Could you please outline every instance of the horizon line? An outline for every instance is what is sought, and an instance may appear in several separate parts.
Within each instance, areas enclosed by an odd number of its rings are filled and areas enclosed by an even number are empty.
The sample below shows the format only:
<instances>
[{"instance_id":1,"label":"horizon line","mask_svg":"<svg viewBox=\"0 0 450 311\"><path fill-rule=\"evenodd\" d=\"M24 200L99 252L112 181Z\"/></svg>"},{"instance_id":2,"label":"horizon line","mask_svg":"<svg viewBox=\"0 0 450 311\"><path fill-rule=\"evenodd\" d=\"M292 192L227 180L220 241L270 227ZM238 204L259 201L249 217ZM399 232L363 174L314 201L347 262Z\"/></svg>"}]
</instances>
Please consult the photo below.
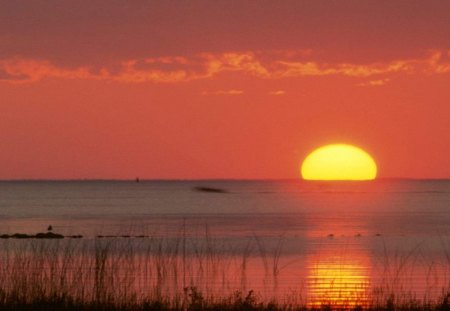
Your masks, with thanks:
<instances>
[{"instance_id":1,"label":"horizon line","mask_svg":"<svg viewBox=\"0 0 450 311\"><path fill-rule=\"evenodd\" d=\"M137 177L128 179L122 178L45 178L28 178L6 179L0 179L0 182L115 182L170 182L196 182L194 181L203 182L234 181L268 181L266 182L275 181L291 181L314 182L356 182L361 181L365 182L382 181L450 181L450 177L432 178L404 177L389 177L377 178L373 180L307 180L300 178L142 178Z\"/></svg>"}]
</instances>

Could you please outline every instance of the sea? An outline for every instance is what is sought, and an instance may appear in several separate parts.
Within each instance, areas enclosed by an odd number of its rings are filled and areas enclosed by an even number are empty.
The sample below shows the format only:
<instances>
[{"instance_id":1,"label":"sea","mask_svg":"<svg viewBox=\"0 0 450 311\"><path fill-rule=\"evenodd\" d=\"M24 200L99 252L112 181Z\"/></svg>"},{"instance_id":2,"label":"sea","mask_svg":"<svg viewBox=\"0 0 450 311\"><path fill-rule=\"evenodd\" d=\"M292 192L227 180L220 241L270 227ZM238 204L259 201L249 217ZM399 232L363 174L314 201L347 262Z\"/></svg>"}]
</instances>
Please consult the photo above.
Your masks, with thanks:
<instances>
[{"instance_id":1,"label":"sea","mask_svg":"<svg viewBox=\"0 0 450 311\"><path fill-rule=\"evenodd\" d=\"M85 244L116 241L125 248L134 244L137 250L157 240L175 244L183 261L191 260L189 272L183 271L183 280L177 275L171 287L201 286L195 280L219 291L251 291L266 299L302 299L310 303L362 301L368 297L400 297L404 299L430 300L438 299L450 290L450 180L423 180L381 179L373 181L348 181L334 182L287 180L250 181L230 180L158 181L0 181L0 235L46 233L50 225L53 232L67 236L80 235ZM215 268L207 275L199 256L208 257ZM25 241L10 238L0 240L1 248L7 243L10 248ZM199 280L198 271L207 279Z\"/></svg>"}]
</instances>

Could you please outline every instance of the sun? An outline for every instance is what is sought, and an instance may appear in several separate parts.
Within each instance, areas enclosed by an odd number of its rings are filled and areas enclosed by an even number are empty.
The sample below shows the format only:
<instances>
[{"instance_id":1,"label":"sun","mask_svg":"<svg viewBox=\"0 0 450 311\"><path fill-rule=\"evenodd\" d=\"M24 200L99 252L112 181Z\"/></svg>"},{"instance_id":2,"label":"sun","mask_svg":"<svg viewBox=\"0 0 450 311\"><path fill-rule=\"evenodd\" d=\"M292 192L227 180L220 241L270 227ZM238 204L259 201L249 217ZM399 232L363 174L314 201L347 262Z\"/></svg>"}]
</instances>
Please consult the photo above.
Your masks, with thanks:
<instances>
[{"instance_id":1,"label":"sun","mask_svg":"<svg viewBox=\"0 0 450 311\"><path fill-rule=\"evenodd\" d=\"M347 144L330 144L318 148L312 152L306 157L301 166L301 174L303 179L308 180L372 180L376 178L377 172L377 166L373 158L365 151L358 147Z\"/></svg>"}]
</instances>

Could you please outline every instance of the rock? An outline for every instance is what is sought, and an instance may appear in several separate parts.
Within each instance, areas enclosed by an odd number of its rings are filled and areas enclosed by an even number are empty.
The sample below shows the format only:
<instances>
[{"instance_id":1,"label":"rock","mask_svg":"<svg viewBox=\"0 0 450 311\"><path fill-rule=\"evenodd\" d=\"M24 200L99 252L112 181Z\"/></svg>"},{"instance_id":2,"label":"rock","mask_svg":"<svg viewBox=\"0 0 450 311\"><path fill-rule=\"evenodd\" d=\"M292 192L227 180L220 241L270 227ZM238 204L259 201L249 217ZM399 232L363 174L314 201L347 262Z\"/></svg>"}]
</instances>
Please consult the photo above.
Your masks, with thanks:
<instances>
[{"instance_id":1,"label":"rock","mask_svg":"<svg viewBox=\"0 0 450 311\"><path fill-rule=\"evenodd\" d=\"M26 234L18 233L16 233L10 236L11 238L22 239L27 239L32 238L35 236Z\"/></svg>"},{"instance_id":2,"label":"rock","mask_svg":"<svg viewBox=\"0 0 450 311\"><path fill-rule=\"evenodd\" d=\"M63 235L54 233L52 232L49 232L45 233L37 233L35 237L35 238L40 239L63 239L64 237Z\"/></svg>"},{"instance_id":3,"label":"rock","mask_svg":"<svg viewBox=\"0 0 450 311\"><path fill-rule=\"evenodd\" d=\"M75 239L83 238L83 235L72 235L67 237Z\"/></svg>"},{"instance_id":4,"label":"rock","mask_svg":"<svg viewBox=\"0 0 450 311\"><path fill-rule=\"evenodd\" d=\"M195 189L193 190L201 192L220 193L227 193L227 191L223 189L218 188L206 187L198 186L193 188Z\"/></svg>"}]
</instances>

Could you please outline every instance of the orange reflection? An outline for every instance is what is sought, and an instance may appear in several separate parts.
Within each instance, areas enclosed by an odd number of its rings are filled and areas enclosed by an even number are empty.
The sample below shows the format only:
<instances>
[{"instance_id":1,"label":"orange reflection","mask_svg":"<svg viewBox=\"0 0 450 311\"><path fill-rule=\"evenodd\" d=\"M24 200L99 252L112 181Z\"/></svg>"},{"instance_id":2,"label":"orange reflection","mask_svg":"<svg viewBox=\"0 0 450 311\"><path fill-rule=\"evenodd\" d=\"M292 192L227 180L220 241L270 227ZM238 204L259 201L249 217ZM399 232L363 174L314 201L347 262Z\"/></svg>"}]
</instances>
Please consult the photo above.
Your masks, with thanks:
<instances>
[{"instance_id":1,"label":"orange reflection","mask_svg":"<svg viewBox=\"0 0 450 311\"><path fill-rule=\"evenodd\" d=\"M370 284L369 279L369 257L360 251L352 251L344 256L337 254L331 250L327 250L325 254L323 253L308 257L308 291L309 305L312 307L317 307L325 305L336 306L347 306L366 305L368 290Z\"/></svg>"}]
</instances>

